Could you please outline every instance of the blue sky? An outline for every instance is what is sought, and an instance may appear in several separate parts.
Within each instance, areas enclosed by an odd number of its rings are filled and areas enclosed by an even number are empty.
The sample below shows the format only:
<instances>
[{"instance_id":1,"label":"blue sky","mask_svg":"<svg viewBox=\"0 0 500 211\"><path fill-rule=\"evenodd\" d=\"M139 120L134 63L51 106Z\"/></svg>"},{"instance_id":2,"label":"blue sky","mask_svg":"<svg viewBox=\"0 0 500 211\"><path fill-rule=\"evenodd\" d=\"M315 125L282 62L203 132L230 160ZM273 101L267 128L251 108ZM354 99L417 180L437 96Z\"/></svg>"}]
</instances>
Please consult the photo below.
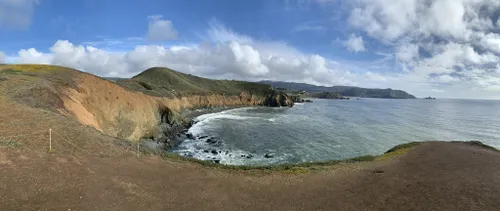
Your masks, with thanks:
<instances>
[{"instance_id":1,"label":"blue sky","mask_svg":"<svg viewBox=\"0 0 500 211\"><path fill-rule=\"evenodd\" d=\"M133 37L144 37L148 29L148 16L155 15L161 15L174 23L176 30L180 35L178 40L171 40L163 42L144 42L144 44L154 44L169 45L182 43L198 42L201 35L208 26L210 20L215 19L234 31L261 40L280 40L307 52L320 54L331 57L342 57L368 59L378 55L372 54L345 54L343 46L332 44L335 38L346 39L349 35L349 30L342 20L336 21L328 8L319 4L309 3L305 5L290 3L283 1L268 1L264 0L248 1L217 0L211 1L188 0L184 1L168 0L148 0L144 3L133 0L123 0L118 4L113 0L78 0L74 1L52 0L41 0L33 13L31 27L21 30L5 30L0 36L3 46L7 46L3 50L10 53L16 52L22 48L47 49L53 45L55 40L69 40L75 44L81 44L92 41L101 41L103 37L118 39ZM130 48L136 47L131 44Z\"/></svg>"},{"instance_id":2,"label":"blue sky","mask_svg":"<svg viewBox=\"0 0 500 211\"><path fill-rule=\"evenodd\" d=\"M312 83L319 85L350 85L367 87L404 89L418 96L500 99L500 2L493 0L437 0L430 2L422 0L401 0L396 2L385 0L269 0L240 1L226 0L205 1L201 0L168 1L154 0L137 1L91 0L0 0L0 63L40 63L64 65L102 76L130 77L152 66L167 66L180 71L212 78L226 78L255 81L265 79Z\"/></svg>"}]
</instances>

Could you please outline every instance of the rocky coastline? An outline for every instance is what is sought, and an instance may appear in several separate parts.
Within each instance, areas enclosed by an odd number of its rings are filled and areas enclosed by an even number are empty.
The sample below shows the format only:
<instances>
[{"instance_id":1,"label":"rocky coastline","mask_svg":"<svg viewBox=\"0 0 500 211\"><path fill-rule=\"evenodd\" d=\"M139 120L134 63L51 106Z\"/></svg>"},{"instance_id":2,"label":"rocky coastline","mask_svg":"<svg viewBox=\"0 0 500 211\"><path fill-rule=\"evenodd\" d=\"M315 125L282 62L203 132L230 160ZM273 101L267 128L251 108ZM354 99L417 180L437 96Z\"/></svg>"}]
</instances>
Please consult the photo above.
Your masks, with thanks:
<instances>
[{"instance_id":1,"label":"rocky coastline","mask_svg":"<svg viewBox=\"0 0 500 211\"><path fill-rule=\"evenodd\" d=\"M179 113L176 113L165 107L159 109L160 121L159 126L159 132L155 135L151 137L146 137L141 139L140 142L146 143L145 146L154 149L169 150L179 145L184 139L194 139L207 142L209 144L215 146L220 145L220 140L212 136L204 136L196 137L187 132L193 125L197 123L196 118L201 115L205 114L221 112L221 111L244 107L264 106L267 107L293 107L295 103L306 102L313 102L309 100L303 100L296 96L291 96L283 92L278 91L274 91L267 95L260 105L246 105L224 106L219 106L195 109L184 110ZM225 152L213 150L206 151L215 155ZM252 158L254 155L244 155L248 158ZM275 156L271 154L265 156L269 158ZM214 159L214 163L218 161Z\"/></svg>"}]
</instances>

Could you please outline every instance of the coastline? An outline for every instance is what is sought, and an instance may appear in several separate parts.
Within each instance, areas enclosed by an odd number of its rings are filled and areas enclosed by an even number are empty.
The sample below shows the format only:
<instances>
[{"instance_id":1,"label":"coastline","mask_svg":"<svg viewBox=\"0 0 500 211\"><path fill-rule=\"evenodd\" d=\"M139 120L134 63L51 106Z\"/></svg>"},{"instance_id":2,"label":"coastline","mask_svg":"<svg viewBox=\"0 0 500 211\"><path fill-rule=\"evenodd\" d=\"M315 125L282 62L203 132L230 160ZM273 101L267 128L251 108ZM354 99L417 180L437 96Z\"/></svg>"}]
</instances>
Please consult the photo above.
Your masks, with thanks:
<instances>
[{"instance_id":1,"label":"coastline","mask_svg":"<svg viewBox=\"0 0 500 211\"><path fill-rule=\"evenodd\" d=\"M154 137L148 138L144 138L139 141L139 145L143 148L148 149L141 151L148 153L154 152L154 154L159 153L161 154L165 152L167 153L178 154L171 152L172 149L182 143L186 139L188 138L187 134L189 130L193 125L197 123L195 119L200 116L206 114L211 114L233 109L249 107L257 107L255 106L242 105L240 106L230 106L216 107L197 109L181 111L180 116L188 123L184 124L175 126L171 126L164 124L160 124L160 134Z\"/></svg>"}]
</instances>

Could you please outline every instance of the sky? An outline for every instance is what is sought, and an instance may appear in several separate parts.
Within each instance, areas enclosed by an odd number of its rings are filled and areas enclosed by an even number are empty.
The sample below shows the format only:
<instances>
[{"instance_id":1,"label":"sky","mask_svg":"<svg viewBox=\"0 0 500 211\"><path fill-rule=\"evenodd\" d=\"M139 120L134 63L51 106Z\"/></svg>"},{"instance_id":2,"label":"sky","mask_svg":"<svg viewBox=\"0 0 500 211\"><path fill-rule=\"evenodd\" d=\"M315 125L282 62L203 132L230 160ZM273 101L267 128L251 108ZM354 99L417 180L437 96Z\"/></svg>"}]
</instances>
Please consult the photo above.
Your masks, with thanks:
<instances>
[{"instance_id":1,"label":"sky","mask_svg":"<svg viewBox=\"0 0 500 211\"><path fill-rule=\"evenodd\" d=\"M151 67L163 66L187 73L215 79L231 79L253 81L264 80L276 80L329 86L336 85L347 85L374 88L386 88L401 89L420 97L479 99L500 99L500 1L496 0L250 0L182 0L70 0L0 0L0 63L37 63L67 66L104 77L131 77Z\"/></svg>"}]
</instances>

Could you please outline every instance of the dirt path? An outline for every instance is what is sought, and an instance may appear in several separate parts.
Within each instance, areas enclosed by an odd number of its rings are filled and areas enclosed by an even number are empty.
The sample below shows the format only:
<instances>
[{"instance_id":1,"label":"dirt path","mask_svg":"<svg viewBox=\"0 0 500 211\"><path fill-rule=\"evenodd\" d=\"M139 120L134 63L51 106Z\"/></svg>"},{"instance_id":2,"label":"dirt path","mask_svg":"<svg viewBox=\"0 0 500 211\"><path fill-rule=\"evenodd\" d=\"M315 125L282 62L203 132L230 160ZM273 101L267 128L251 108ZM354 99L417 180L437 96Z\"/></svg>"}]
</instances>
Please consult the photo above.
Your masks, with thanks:
<instances>
[{"instance_id":1,"label":"dirt path","mask_svg":"<svg viewBox=\"0 0 500 211\"><path fill-rule=\"evenodd\" d=\"M214 210L451 210L500 210L500 153L463 143L443 143L436 142L420 145L400 158L368 163L347 164L298 175L280 173L246 172L238 172L208 168L195 164L176 161L167 161L155 156L143 156L139 159L133 156L115 156L107 157L85 156L75 157L55 154L44 157L31 157L20 151L0 148L0 210Z\"/></svg>"}]
</instances>

